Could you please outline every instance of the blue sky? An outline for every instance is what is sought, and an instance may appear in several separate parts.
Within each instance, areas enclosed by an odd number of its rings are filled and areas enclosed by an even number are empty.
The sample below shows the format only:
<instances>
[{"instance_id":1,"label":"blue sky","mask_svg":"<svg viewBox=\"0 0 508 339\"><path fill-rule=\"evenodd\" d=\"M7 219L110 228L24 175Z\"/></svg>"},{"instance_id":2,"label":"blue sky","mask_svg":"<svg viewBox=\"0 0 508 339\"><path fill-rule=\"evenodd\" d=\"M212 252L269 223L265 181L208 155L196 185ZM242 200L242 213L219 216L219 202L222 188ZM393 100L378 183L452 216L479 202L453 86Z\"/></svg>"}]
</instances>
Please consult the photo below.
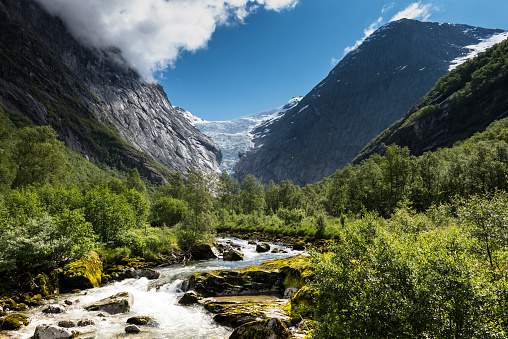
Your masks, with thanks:
<instances>
[{"instance_id":1,"label":"blue sky","mask_svg":"<svg viewBox=\"0 0 508 339\"><path fill-rule=\"evenodd\" d=\"M126 61L150 81L156 80L163 86L172 104L179 106L206 120L226 120L261 111L279 107L294 96L304 96L327 75L345 52L373 30L397 17L407 17L431 21L466 24L490 28L508 29L508 0L423 0L419 1L345 0L77 0L37 0L49 11L61 17L76 38L94 47L116 46L120 48Z\"/></svg>"},{"instance_id":2,"label":"blue sky","mask_svg":"<svg viewBox=\"0 0 508 339\"><path fill-rule=\"evenodd\" d=\"M225 120L281 106L293 96L305 95L333 69L332 59L342 59L346 47L351 46L364 36L364 30L381 17L387 22L398 12L410 5L413 1L397 1L390 10L382 14L382 10L392 2L373 1L317 0L300 0L295 9L278 12L263 10L248 17L243 24L221 27L215 31L207 47L194 53L184 52L176 62L173 69L169 68L159 82L164 88L172 104L179 106L206 120ZM432 5L429 21L459 23L490 28L508 29L508 1L504 0L454 0L449 1L421 2Z\"/></svg>"}]
</instances>

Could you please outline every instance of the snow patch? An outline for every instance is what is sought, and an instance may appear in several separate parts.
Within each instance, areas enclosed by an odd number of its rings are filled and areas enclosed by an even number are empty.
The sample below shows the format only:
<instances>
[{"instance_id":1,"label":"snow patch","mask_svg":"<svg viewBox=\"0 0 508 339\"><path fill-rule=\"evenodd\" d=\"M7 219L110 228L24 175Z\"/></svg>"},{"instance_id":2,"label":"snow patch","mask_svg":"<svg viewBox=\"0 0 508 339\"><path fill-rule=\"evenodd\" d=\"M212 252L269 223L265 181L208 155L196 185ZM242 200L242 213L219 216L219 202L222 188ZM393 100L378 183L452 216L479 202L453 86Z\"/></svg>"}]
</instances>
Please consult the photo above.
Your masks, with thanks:
<instances>
[{"instance_id":1,"label":"snow patch","mask_svg":"<svg viewBox=\"0 0 508 339\"><path fill-rule=\"evenodd\" d=\"M508 38L508 32L504 32L495 34L489 38L481 40L478 44L474 45L465 46L464 48L470 51L465 55L452 60L449 67L449 71L454 69L463 63L473 58L479 54L485 51L496 44L501 42Z\"/></svg>"}]
</instances>

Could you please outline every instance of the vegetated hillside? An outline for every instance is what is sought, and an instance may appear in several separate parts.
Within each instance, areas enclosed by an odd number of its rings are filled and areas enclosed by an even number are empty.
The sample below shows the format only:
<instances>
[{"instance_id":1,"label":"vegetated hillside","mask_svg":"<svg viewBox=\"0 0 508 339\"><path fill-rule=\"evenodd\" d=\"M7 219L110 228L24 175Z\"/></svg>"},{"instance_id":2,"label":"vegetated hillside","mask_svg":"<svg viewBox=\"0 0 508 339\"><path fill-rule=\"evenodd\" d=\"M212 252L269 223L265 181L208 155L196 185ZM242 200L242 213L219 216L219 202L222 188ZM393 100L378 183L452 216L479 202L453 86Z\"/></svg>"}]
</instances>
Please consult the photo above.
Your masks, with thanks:
<instances>
[{"instance_id":1,"label":"vegetated hillside","mask_svg":"<svg viewBox=\"0 0 508 339\"><path fill-rule=\"evenodd\" d=\"M433 87L438 79L447 72L456 59L468 55L473 45L504 31L479 28L463 25L431 23L404 19L384 26L376 31L357 48L344 57L325 79L303 98L301 102L281 118L269 126L270 132L254 140L256 147L242 158L235 169L237 179L242 180L249 173L254 174L261 183L289 179L300 185L311 183L330 175L353 160L365 145L381 132L403 116L419 99Z\"/></svg>"},{"instance_id":2,"label":"vegetated hillside","mask_svg":"<svg viewBox=\"0 0 508 339\"><path fill-rule=\"evenodd\" d=\"M484 129L494 121L508 116L508 40L496 45L475 58L461 65L438 81L435 87L414 106L403 118L395 123L368 144L355 161L357 163L375 153L383 153L386 145L395 144L402 146L408 146L412 154L419 155L426 151L451 146L455 141L463 140Z\"/></svg>"},{"instance_id":3,"label":"vegetated hillside","mask_svg":"<svg viewBox=\"0 0 508 339\"><path fill-rule=\"evenodd\" d=\"M303 97L294 97L281 107L244 116L228 121L205 121L180 108L176 107L195 127L208 136L218 145L222 153L222 162L218 170L225 170L229 173L232 173L235 166L241 157L254 146L253 139L258 138L259 134L253 134L254 129L261 132L259 133L265 134L269 132L269 125L275 120L280 119L283 115L300 101ZM265 128L261 127L268 126Z\"/></svg>"},{"instance_id":4,"label":"vegetated hillside","mask_svg":"<svg viewBox=\"0 0 508 339\"><path fill-rule=\"evenodd\" d=\"M67 31L61 20L46 13L36 2L28 0L0 0L0 101L13 120L24 118L36 125L51 125L70 148L94 162L102 162L120 169L137 167L141 173L157 182L163 181L160 171L166 171L157 162L172 170L186 172L192 167L209 172L215 171L221 160L220 150L213 142L185 120L171 105L161 86L147 82L122 62L121 51L112 48L106 51L92 50L79 43Z\"/></svg>"}]
</instances>

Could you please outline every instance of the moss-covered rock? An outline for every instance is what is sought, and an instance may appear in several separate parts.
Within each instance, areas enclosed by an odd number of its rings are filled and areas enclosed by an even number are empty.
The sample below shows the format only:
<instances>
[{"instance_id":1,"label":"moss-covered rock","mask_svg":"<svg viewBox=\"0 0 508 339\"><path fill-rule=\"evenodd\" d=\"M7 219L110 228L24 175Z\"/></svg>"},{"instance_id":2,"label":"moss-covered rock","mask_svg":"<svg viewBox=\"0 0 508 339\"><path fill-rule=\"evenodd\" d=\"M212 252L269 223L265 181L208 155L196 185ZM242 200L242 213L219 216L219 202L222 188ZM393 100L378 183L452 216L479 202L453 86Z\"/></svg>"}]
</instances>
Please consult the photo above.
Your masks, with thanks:
<instances>
[{"instance_id":1,"label":"moss-covered rock","mask_svg":"<svg viewBox=\"0 0 508 339\"><path fill-rule=\"evenodd\" d=\"M247 338L252 339L264 339L268 338L273 339L289 339L292 335L286 326L280 319L274 318L268 319L250 322L243 325L235 329L233 333L228 337L231 339L243 339Z\"/></svg>"},{"instance_id":2,"label":"moss-covered rock","mask_svg":"<svg viewBox=\"0 0 508 339\"><path fill-rule=\"evenodd\" d=\"M310 290L306 285L299 290L291 300L289 313L292 318L296 318L298 319L311 317L314 310L315 303L314 302L314 292Z\"/></svg>"},{"instance_id":3,"label":"moss-covered rock","mask_svg":"<svg viewBox=\"0 0 508 339\"><path fill-rule=\"evenodd\" d=\"M283 294L287 289L291 289L292 292L289 297L293 295L313 277L313 271L307 256L300 255L293 257L269 261L259 266L253 266L237 270L221 270L208 272L196 273L190 276L187 286L202 296L209 297L227 295L251 295L268 293L269 294Z\"/></svg>"},{"instance_id":4,"label":"moss-covered rock","mask_svg":"<svg viewBox=\"0 0 508 339\"><path fill-rule=\"evenodd\" d=\"M199 299L197 294L193 291L187 291L178 302L179 304L183 305L187 305L194 304L198 303Z\"/></svg>"},{"instance_id":5,"label":"moss-covered rock","mask_svg":"<svg viewBox=\"0 0 508 339\"><path fill-rule=\"evenodd\" d=\"M267 319L272 317L276 317L280 319L289 319L289 317L286 313L285 309L288 302L287 300L262 301L256 302L252 301L234 302L216 301L212 299L205 302L205 309L216 314L213 319L221 324L235 328L249 322L258 320Z\"/></svg>"},{"instance_id":6,"label":"moss-covered rock","mask_svg":"<svg viewBox=\"0 0 508 339\"><path fill-rule=\"evenodd\" d=\"M107 298L101 300L91 304L85 307L86 310L91 311L102 311L111 314L125 313L129 312L132 305L134 301L132 294L126 292L122 292Z\"/></svg>"},{"instance_id":7,"label":"moss-covered rock","mask_svg":"<svg viewBox=\"0 0 508 339\"><path fill-rule=\"evenodd\" d=\"M244 259L244 255L239 251L231 249L227 250L226 249L223 253L223 260L228 261L240 261Z\"/></svg>"},{"instance_id":8,"label":"moss-covered rock","mask_svg":"<svg viewBox=\"0 0 508 339\"><path fill-rule=\"evenodd\" d=\"M58 293L59 289L59 282L58 275L63 271L60 269L58 270L53 270L49 275L45 273L41 273L36 276L33 280L33 284L31 284L30 292L34 295L39 295L43 298L48 298L53 296Z\"/></svg>"},{"instance_id":9,"label":"moss-covered rock","mask_svg":"<svg viewBox=\"0 0 508 339\"><path fill-rule=\"evenodd\" d=\"M65 291L70 291L74 289L84 289L97 287L101 284L102 270L102 264L97 253L92 252L80 260L70 263L64 267L59 277L60 279L60 288Z\"/></svg>"},{"instance_id":10,"label":"moss-covered rock","mask_svg":"<svg viewBox=\"0 0 508 339\"><path fill-rule=\"evenodd\" d=\"M151 325L155 324L155 321L153 319L153 318L146 316L136 316L134 317L128 318L126 322L129 324L138 325Z\"/></svg>"},{"instance_id":11,"label":"moss-covered rock","mask_svg":"<svg viewBox=\"0 0 508 339\"><path fill-rule=\"evenodd\" d=\"M260 253L268 252L270 249L270 245L267 243L256 244L256 251Z\"/></svg>"},{"instance_id":12,"label":"moss-covered rock","mask_svg":"<svg viewBox=\"0 0 508 339\"><path fill-rule=\"evenodd\" d=\"M1 328L5 330L18 330L22 326L26 326L30 323L28 317L20 313L15 313L6 316L3 321Z\"/></svg>"}]
</instances>

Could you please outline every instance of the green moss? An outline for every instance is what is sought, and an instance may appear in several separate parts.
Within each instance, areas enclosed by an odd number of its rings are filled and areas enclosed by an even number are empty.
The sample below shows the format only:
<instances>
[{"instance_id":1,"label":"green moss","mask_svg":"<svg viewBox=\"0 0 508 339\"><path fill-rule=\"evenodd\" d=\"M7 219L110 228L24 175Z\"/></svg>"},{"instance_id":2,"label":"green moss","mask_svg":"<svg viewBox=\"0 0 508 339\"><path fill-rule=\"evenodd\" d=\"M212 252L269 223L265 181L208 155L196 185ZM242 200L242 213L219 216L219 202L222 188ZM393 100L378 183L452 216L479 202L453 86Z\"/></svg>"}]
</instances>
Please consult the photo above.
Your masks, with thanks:
<instances>
[{"instance_id":1,"label":"green moss","mask_svg":"<svg viewBox=\"0 0 508 339\"><path fill-rule=\"evenodd\" d=\"M84 258L66 265L60 275L61 281L61 289L68 291L74 289L84 289L96 287L100 286L102 275L102 264L97 253L92 252Z\"/></svg>"},{"instance_id":2,"label":"green moss","mask_svg":"<svg viewBox=\"0 0 508 339\"><path fill-rule=\"evenodd\" d=\"M300 289L292 299L289 305L289 315L293 318L299 319L303 318L307 318L311 317L314 311L314 292L310 290L306 285Z\"/></svg>"},{"instance_id":3,"label":"green moss","mask_svg":"<svg viewBox=\"0 0 508 339\"><path fill-rule=\"evenodd\" d=\"M5 330L16 330L20 328L22 327L20 326L27 326L29 323L28 317L24 315L19 313L14 313L16 314L11 314L5 317L3 322L1 328Z\"/></svg>"}]
</instances>

